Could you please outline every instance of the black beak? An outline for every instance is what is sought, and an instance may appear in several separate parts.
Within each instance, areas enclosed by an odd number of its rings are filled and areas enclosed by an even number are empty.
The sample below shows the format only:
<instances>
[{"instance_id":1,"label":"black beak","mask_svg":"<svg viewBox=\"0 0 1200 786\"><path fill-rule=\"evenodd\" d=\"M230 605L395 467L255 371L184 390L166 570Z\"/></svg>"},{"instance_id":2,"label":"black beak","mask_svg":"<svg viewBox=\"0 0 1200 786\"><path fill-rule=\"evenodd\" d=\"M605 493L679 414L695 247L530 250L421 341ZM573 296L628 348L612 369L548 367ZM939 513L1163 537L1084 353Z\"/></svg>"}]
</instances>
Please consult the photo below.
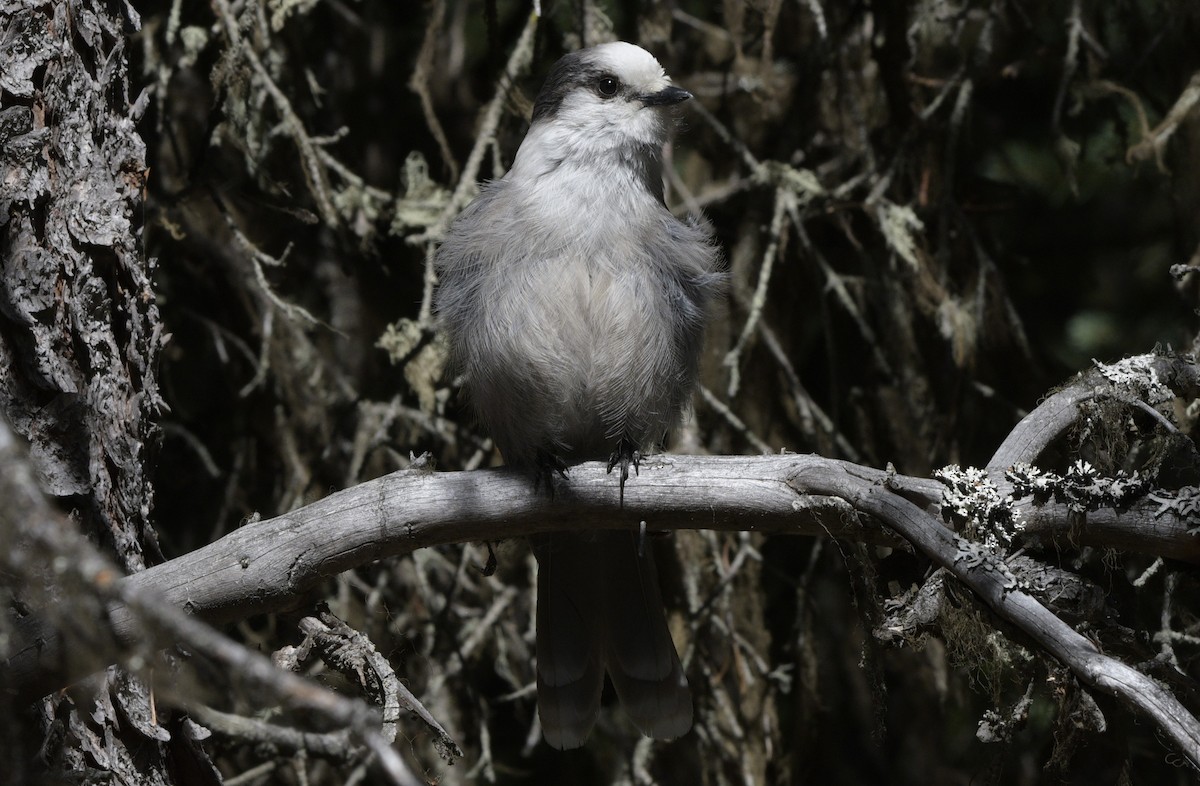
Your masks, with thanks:
<instances>
[{"instance_id":1,"label":"black beak","mask_svg":"<svg viewBox=\"0 0 1200 786\"><path fill-rule=\"evenodd\" d=\"M681 88L673 86L669 86L655 93L639 96L640 100L644 106L665 106L677 104L693 97L691 93Z\"/></svg>"}]
</instances>

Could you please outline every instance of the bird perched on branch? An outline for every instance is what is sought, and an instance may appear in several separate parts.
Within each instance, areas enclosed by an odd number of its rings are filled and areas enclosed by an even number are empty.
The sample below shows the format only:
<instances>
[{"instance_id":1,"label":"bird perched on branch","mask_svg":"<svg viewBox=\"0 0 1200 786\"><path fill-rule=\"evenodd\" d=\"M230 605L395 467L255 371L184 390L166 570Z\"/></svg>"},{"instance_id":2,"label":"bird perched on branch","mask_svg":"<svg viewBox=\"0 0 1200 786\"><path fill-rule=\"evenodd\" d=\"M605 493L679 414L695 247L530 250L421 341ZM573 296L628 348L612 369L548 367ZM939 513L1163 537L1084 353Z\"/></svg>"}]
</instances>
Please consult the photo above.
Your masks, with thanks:
<instances>
[{"instance_id":1,"label":"bird perched on branch","mask_svg":"<svg viewBox=\"0 0 1200 786\"><path fill-rule=\"evenodd\" d=\"M601 459L620 469L622 493L629 469L675 425L694 388L705 320L724 280L719 255L704 224L676 219L663 203L662 150L672 126L672 109L692 95L671 83L654 56L636 46L618 41L578 51L557 61L536 99L530 127L506 176L487 185L451 226L435 259L439 282L435 308L475 410L508 464L547 479L572 463ZM690 693L667 625L653 557L632 531L574 534L565 531L533 539L538 564L537 669L539 715L547 742L560 750L582 746L596 721L606 670L626 712L642 734L674 739L690 729L693 712Z\"/></svg>"}]
</instances>

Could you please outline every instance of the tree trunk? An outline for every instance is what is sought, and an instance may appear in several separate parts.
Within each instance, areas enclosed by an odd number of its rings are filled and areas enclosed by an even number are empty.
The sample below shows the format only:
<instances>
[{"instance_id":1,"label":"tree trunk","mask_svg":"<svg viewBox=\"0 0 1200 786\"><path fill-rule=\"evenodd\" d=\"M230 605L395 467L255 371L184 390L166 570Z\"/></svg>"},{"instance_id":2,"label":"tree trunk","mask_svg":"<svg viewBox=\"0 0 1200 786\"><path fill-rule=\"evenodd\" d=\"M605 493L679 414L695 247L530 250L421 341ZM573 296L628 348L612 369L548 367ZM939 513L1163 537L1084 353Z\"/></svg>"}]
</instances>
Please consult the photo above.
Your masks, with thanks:
<instances>
[{"instance_id":1,"label":"tree trunk","mask_svg":"<svg viewBox=\"0 0 1200 786\"><path fill-rule=\"evenodd\" d=\"M153 502L152 472L160 401L156 366L163 337L140 230L147 170L144 143L135 126L147 101L130 101L126 46L141 20L131 6L122 3L11 0L0 5L0 87L4 89L0 120L0 223L4 228L0 249L0 414L28 441L40 488L62 499L83 532L108 544L125 571L133 574L162 559L150 518ZM45 757L77 772L86 767L143 782L166 782L164 741L171 737L158 722L128 722L153 715L149 689L137 679L113 669L91 686L95 698L49 697L42 706L43 726L62 725L41 744ZM28 727L0 731L8 744L30 743ZM24 766L37 746L31 745L18 756L0 755L11 766ZM104 756L94 755L96 741L111 739ZM79 644L95 633L78 629ZM31 579L45 566L27 565ZM72 604L71 597L58 597L58 604ZM5 723L18 720L6 712Z\"/></svg>"}]
</instances>

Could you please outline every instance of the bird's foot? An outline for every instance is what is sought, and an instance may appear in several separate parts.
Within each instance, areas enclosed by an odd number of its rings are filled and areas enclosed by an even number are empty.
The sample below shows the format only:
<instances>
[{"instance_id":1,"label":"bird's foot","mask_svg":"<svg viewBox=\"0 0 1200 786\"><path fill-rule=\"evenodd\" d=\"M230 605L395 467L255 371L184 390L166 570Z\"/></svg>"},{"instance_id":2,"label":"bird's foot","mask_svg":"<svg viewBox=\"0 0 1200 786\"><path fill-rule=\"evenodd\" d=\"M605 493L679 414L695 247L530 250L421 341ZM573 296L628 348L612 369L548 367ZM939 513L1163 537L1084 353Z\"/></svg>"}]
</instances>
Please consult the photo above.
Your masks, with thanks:
<instances>
[{"instance_id":1,"label":"bird's foot","mask_svg":"<svg viewBox=\"0 0 1200 786\"><path fill-rule=\"evenodd\" d=\"M616 449L610 456L607 469L610 474L616 466L620 466L620 490L619 495L620 503L623 507L624 486L629 476L629 466L633 466L635 475L639 473L640 463L642 455L633 443L622 437L618 442Z\"/></svg>"},{"instance_id":2,"label":"bird's foot","mask_svg":"<svg viewBox=\"0 0 1200 786\"><path fill-rule=\"evenodd\" d=\"M555 476L565 479L567 475L568 465L560 456L544 450L539 450L537 454L537 469L534 477L535 491L540 490L544 485L549 496L553 499L554 495L554 480Z\"/></svg>"}]
</instances>

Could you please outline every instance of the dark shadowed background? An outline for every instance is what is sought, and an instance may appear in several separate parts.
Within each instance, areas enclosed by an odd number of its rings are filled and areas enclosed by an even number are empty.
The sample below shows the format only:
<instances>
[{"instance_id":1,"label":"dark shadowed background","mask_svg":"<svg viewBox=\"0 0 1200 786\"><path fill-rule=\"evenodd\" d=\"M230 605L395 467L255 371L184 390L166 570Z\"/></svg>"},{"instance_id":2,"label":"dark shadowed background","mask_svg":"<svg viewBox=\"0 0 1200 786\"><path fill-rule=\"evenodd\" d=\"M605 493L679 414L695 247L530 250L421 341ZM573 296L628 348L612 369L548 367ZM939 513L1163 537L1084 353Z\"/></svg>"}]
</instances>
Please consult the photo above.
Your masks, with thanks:
<instances>
[{"instance_id":1,"label":"dark shadowed background","mask_svg":"<svg viewBox=\"0 0 1200 786\"><path fill-rule=\"evenodd\" d=\"M141 30L126 22L129 101L151 88L137 131L145 141L144 201L138 223L161 327L158 430L142 457L154 488L149 518L165 559L195 550L257 516L270 517L402 467L427 450L441 471L490 466L499 460L457 395L429 309L428 261L445 226L482 180L502 175L523 135L539 81L563 52L616 38L644 45L696 99L683 106L666 188L671 208L707 216L727 257L733 285L723 314L711 326L695 410L670 449L688 453L811 452L924 477L945 464L983 464L1021 417L1076 371L1162 346L1190 352L1197 333L1197 276L1173 278L1170 266L1200 261L1200 120L1188 91L1200 92L1200 5L1184 0L1110 2L737 0L719 2L545 1L535 23L528 3L487 0L254 2L140 3ZM399 751L431 783L573 784L980 783L1187 783L1191 776L1148 725L1105 697L1088 698L1060 666L999 629L965 592L928 632L896 648L872 635L892 601L927 577L927 560L830 539L684 532L659 540L673 627L697 695L697 730L669 745L644 742L614 708L581 752L551 752L537 735L532 652L532 559L523 541L496 543L497 572L484 576L485 544L432 548L341 574L295 613L250 618L229 631L264 654L303 640L296 622L320 601L370 640L466 754L447 765L420 724L400 724ZM1090 578L1107 593L1106 645L1134 663L1159 656L1164 611L1194 639L1175 646L1182 700L1196 706L1196 572L1170 563L1135 587L1154 557L1066 546L1036 556ZM203 748L226 779L255 770L242 784L384 783L362 760L295 754L219 732ZM71 757L71 698L41 711L46 757L70 769L87 760L83 783L102 783L99 757ZM302 722L244 692L217 669L203 680L206 703L227 713ZM1076 436L1049 459L1049 470L1082 456L1106 473L1137 470L1146 460ZM1003 741L984 743L976 733L987 712L1007 713L1028 694L1025 718ZM146 764L145 782L190 782L177 769ZM1178 413L1193 442L1197 411Z\"/></svg>"}]
</instances>

